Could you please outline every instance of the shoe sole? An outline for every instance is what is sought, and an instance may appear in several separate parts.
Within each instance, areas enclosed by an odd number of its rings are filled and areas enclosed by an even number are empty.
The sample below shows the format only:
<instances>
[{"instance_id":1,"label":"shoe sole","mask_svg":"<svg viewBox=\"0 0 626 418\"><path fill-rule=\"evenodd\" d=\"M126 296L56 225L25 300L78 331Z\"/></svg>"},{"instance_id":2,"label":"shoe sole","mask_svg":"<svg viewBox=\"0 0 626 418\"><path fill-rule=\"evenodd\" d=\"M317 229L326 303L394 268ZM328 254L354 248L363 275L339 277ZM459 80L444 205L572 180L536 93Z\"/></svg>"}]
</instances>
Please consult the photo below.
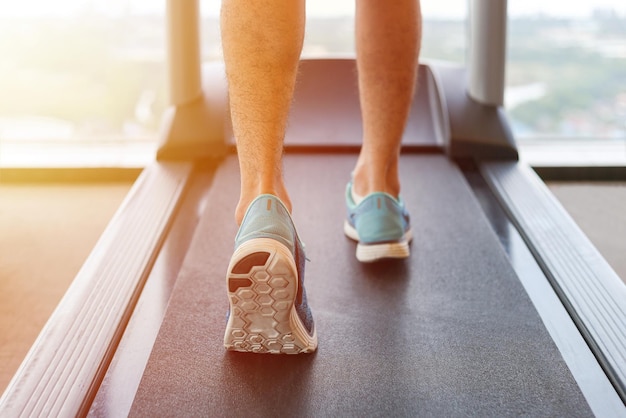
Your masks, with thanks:
<instances>
[{"instance_id":1,"label":"shoe sole","mask_svg":"<svg viewBox=\"0 0 626 418\"><path fill-rule=\"evenodd\" d=\"M317 348L317 337L315 331L310 335L298 314L295 305L299 283L297 270L293 256L287 247L278 241L268 238L257 238L245 242L236 249L229 264L227 278L228 296L230 304L230 313L224 337L224 345L227 350L245 352L282 354L312 353Z\"/></svg>"},{"instance_id":2,"label":"shoe sole","mask_svg":"<svg viewBox=\"0 0 626 418\"><path fill-rule=\"evenodd\" d=\"M410 251L409 244L412 239L412 232L410 228L404 235L401 240L394 242L375 244L363 244L358 241L360 241L357 230L347 221L344 221L344 234L353 240L358 242L357 246L356 255L357 260L361 262L372 262L384 259L402 259L410 257Z\"/></svg>"}]
</instances>

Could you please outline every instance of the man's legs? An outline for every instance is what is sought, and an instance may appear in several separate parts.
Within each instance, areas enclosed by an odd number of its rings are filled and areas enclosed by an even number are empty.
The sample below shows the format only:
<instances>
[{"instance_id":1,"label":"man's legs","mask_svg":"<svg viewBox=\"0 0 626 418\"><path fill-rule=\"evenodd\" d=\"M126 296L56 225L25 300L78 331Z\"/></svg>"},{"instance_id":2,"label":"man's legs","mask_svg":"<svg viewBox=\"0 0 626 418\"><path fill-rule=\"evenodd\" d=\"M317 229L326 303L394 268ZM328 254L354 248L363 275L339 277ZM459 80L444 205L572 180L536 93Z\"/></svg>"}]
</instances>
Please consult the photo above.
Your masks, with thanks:
<instances>
[{"instance_id":1,"label":"man's legs","mask_svg":"<svg viewBox=\"0 0 626 418\"><path fill-rule=\"evenodd\" d=\"M416 82L416 74L421 38L421 16L419 0L395 0L391 2L376 0L356 0L356 41L358 76L363 124L363 145L354 172L354 192L361 197L376 191L386 192L397 197L400 190L398 167L400 144L412 100Z\"/></svg>"},{"instance_id":2,"label":"man's legs","mask_svg":"<svg viewBox=\"0 0 626 418\"><path fill-rule=\"evenodd\" d=\"M317 348L317 337L303 282L305 259L304 249L290 215L291 205L282 177L282 163L283 143L304 34L304 0L224 0L222 6L222 37L234 134L236 138L241 177L241 193L235 216L240 227L235 240L235 250L228 266L227 288L230 305L230 312L224 338L224 345L228 350L265 353L309 353Z\"/></svg>"},{"instance_id":3,"label":"man's legs","mask_svg":"<svg viewBox=\"0 0 626 418\"><path fill-rule=\"evenodd\" d=\"M356 44L358 77L363 125L363 142L353 175L353 180L346 189L346 200L348 216L344 224L344 233L357 242L356 256L359 261L371 262L387 258L407 258L410 254L409 244L412 238L409 215L399 195L400 191L399 167L400 145L414 93L421 36L421 14L418 0L395 0L391 3L378 0L356 0Z\"/></svg>"},{"instance_id":4,"label":"man's legs","mask_svg":"<svg viewBox=\"0 0 626 418\"><path fill-rule=\"evenodd\" d=\"M238 152L241 176L241 193L235 216L239 225L251 201L260 194L267 193L278 196L290 211L291 205L282 177L282 162L283 142L304 35L305 11L304 0L277 1L273 0L224 0L222 4L221 21L223 50L228 81L232 121Z\"/></svg>"}]
</instances>

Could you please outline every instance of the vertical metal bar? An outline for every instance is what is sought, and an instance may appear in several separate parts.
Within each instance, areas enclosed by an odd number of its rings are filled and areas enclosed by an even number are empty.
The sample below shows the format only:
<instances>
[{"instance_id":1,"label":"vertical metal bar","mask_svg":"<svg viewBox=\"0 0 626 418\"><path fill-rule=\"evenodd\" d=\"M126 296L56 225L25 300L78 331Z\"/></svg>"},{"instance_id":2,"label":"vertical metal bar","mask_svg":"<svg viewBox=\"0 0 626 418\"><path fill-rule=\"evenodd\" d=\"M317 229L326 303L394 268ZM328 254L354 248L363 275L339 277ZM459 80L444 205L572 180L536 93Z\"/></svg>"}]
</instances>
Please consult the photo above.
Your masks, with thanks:
<instances>
[{"instance_id":1,"label":"vertical metal bar","mask_svg":"<svg viewBox=\"0 0 626 418\"><path fill-rule=\"evenodd\" d=\"M471 97L481 103L488 105L499 106L503 105L504 99L506 48L507 6L507 0L470 0L469 15L470 20L469 29L470 42L468 67L469 77L468 92Z\"/></svg>"},{"instance_id":2,"label":"vertical metal bar","mask_svg":"<svg viewBox=\"0 0 626 418\"><path fill-rule=\"evenodd\" d=\"M167 0L168 44L168 60L170 104L174 106L179 106L190 102L199 97L202 93L199 30L199 0Z\"/></svg>"}]
</instances>

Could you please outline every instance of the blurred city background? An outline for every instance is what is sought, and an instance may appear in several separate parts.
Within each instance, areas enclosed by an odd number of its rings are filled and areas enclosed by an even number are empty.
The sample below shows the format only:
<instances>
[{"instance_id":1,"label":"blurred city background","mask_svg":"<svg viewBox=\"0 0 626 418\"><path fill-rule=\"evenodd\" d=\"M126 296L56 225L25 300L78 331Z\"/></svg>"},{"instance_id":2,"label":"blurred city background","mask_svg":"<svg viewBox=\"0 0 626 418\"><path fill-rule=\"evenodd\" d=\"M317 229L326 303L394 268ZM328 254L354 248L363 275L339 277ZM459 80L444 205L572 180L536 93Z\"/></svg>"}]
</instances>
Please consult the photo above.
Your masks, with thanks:
<instances>
[{"instance_id":1,"label":"blurred city background","mask_svg":"<svg viewBox=\"0 0 626 418\"><path fill-rule=\"evenodd\" d=\"M2 0L0 10L0 144L21 141L75 141L112 144L130 141L155 142L162 114L167 104L165 21L165 2L148 2L144 0L90 1L67 0L51 2L28 0L19 3ZM624 141L626 137L626 9L619 1L586 2L552 2L547 7L538 1L509 0L509 14L506 106L517 139L596 139ZM463 64L466 54L466 1L449 0L441 2L422 2L425 17L422 59L440 59ZM352 2L310 2L304 56L353 54L354 48ZM218 18L219 1L202 1L202 54L205 61L221 59Z\"/></svg>"}]
</instances>

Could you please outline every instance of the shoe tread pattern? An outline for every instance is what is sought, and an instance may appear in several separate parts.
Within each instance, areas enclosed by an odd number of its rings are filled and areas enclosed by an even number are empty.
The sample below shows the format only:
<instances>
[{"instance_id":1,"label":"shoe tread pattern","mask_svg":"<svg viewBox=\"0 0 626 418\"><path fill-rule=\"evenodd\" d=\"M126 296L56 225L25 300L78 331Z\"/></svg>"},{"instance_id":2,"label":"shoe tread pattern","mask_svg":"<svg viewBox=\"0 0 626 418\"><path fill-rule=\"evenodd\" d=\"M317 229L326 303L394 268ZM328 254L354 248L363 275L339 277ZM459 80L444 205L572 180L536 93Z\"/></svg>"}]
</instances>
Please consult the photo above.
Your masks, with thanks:
<instances>
[{"instance_id":1,"label":"shoe tread pattern","mask_svg":"<svg viewBox=\"0 0 626 418\"><path fill-rule=\"evenodd\" d=\"M252 240L241 245L232 258L227 279L229 288L230 314L224 341L225 347L230 350L255 353L292 354L312 351L306 341L299 337L302 333L294 322L294 304L297 296L298 286L297 270L293 258L281 244L275 241L273 246L268 246L269 241L265 240L260 244ZM241 283L250 285L243 287Z\"/></svg>"}]
</instances>

